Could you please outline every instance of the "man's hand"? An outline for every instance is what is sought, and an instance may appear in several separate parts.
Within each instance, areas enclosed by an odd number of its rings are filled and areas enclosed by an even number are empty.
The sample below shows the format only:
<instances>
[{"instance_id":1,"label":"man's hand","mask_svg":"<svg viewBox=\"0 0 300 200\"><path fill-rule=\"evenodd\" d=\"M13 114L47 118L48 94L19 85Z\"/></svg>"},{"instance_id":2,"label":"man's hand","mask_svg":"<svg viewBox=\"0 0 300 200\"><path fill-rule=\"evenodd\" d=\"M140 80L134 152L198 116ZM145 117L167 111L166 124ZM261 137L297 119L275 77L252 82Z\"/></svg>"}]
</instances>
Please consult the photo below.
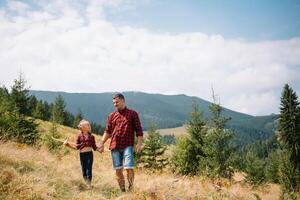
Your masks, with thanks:
<instances>
[{"instance_id":1,"label":"man's hand","mask_svg":"<svg viewBox=\"0 0 300 200\"><path fill-rule=\"evenodd\" d=\"M139 144L139 142L136 146L136 151L137 153L141 153L142 149L142 144Z\"/></svg>"},{"instance_id":2,"label":"man's hand","mask_svg":"<svg viewBox=\"0 0 300 200\"><path fill-rule=\"evenodd\" d=\"M110 134L109 136L106 132L104 132L104 136L103 134L101 141L100 139L100 143L97 149L97 151L99 151L101 153L105 152L104 151L104 145L108 138L110 138Z\"/></svg>"},{"instance_id":3,"label":"man's hand","mask_svg":"<svg viewBox=\"0 0 300 200\"><path fill-rule=\"evenodd\" d=\"M104 146L103 141L101 141L99 147L98 145L97 151L99 151L101 153L105 152L104 151Z\"/></svg>"},{"instance_id":4,"label":"man's hand","mask_svg":"<svg viewBox=\"0 0 300 200\"><path fill-rule=\"evenodd\" d=\"M141 153L142 149L142 144L143 136L138 136L137 138L136 153Z\"/></svg>"}]
</instances>

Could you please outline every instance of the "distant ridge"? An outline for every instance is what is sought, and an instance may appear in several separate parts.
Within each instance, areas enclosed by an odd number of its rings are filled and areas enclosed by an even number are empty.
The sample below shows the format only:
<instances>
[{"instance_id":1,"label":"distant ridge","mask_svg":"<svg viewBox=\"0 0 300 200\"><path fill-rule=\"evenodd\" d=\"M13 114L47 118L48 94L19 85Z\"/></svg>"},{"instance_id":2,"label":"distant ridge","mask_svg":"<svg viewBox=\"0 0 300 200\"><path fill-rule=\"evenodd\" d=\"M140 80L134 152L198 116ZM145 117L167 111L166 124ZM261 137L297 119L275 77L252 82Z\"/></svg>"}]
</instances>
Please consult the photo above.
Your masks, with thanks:
<instances>
[{"instance_id":1,"label":"distant ridge","mask_svg":"<svg viewBox=\"0 0 300 200\"><path fill-rule=\"evenodd\" d=\"M152 94L141 92L122 92L125 96L128 107L136 110L139 114L144 128L146 129L150 122L154 121L157 124L158 128L169 128L182 126L187 120L192 109L192 101L196 102L203 113L204 117L209 118L210 114L209 113L208 106L212 103L198 97L183 95L185 94L174 95ZM51 91L43 91L31 90L30 93L38 98L52 103L58 95L63 95L67 105L66 109L75 115L80 108L84 116L84 117L91 121L97 122L104 125L107 119L108 114L114 110L112 103L112 96L113 92L95 93L74 93ZM276 123L277 115L257 116L253 116L228 109L225 108L224 113L225 116L229 116L233 119L229 122L229 127L235 130L238 137L242 140L249 140L249 141L266 138L273 134L274 128Z\"/></svg>"}]
</instances>

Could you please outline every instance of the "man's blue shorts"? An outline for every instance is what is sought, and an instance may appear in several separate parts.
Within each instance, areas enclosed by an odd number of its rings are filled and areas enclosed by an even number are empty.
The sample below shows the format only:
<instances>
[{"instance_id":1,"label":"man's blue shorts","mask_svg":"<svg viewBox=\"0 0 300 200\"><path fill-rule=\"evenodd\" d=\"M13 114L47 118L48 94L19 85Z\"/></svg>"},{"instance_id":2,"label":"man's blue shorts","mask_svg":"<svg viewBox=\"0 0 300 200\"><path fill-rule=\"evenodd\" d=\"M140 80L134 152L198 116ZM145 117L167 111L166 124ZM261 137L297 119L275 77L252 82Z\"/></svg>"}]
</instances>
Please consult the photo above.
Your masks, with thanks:
<instances>
[{"instance_id":1,"label":"man's blue shorts","mask_svg":"<svg viewBox=\"0 0 300 200\"><path fill-rule=\"evenodd\" d=\"M112 158L113 164L113 169L115 170L124 168L125 169L133 169L134 167L134 150L133 146L129 146L124 149L115 149L111 151Z\"/></svg>"}]
</instances>

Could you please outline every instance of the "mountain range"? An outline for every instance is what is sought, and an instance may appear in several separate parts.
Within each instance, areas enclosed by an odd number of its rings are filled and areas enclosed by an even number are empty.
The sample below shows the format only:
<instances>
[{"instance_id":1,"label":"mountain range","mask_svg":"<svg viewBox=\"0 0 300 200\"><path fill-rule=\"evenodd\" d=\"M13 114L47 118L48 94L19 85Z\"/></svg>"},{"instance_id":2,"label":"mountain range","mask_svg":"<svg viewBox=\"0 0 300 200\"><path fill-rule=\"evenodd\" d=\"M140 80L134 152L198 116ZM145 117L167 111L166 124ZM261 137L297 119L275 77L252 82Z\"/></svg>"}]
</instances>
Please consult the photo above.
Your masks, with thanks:
<instances>
[{"instance_id":1,"label":"mountain range","mask_svg":"<svg viewBox=\"0 0 300 200\"><path fill-rule=\"evenodd\" d=\"M169 128L182 126L186 123L192 110L192 106L193 102L197 103L201 112L205 118L209 119L210 115L209 108L210 102L198 97L185 95L181 94L177 95L173 95L153 94L141 92L123 92L128 108L132 108L138 112L142 122L143 128L146 129L151 122L155 122L158 128ZM100 124L104 126L110 112L115 111L112 102L112 92L100 93L73 93L50 91L43 91L31 90L30 94L34 95L37 99L46 101L50 103L54 102L55 98L60 94L65 99L66 105L66 109L73 114L77 114L80 109L84 116L84 118ZM278 117L278 115L254 116L238 112L225 108L224 109L223 115L231 118L228 124L228 127L235 131L236 139L241 143L249 143L258 140L263 140L273 135L275 131Z\"/></svg>"}]
</instances>

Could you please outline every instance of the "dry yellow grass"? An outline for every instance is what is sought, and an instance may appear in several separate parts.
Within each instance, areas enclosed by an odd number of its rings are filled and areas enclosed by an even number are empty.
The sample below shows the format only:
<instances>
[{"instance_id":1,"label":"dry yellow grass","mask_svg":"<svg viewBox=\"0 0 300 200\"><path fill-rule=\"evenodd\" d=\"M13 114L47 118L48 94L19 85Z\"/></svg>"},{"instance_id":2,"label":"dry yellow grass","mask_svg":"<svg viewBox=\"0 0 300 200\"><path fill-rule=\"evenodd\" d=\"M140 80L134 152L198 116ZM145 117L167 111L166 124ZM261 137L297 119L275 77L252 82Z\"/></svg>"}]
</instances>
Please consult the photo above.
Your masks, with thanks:
<instances>
[{"instance_id":1,"label":"dry yellow grass","mask_svg":"<svg viewBox=\"0 0 300 200\"><path fill-rule=\"evenodd\" d=\"M178 136L182 135L187 134L186 127L187 126L183 126L179 127L171 128L160 129L156 130L162 135L173 135L177 137ZM147 131L144 132L147 133Z\"/></svg>"},{"instance_id":2,"label":"dry yellow grass","mask_svg":"<svg viewBox=\"0 0 300 200\"><path fill-rule=\"evenodd\" d=\"M93 189L88 191L82 179L78 152L71 149L69 154L51 154L44 146L38 147L32 147L11 142L5 143L0 143L0 166L1 170L0 175L0 199L87 199L172 199L247 199L257 199L257 195L262 199L270 199L274 200L279 199L280 193L280 189L278 185L270 184L254 189L243 181L243 175L237 173L234 181L221 180L214 183L210 180L199 177L189 177L177 176L166 172L158 174L152 174L141 170L136 172L135 188L134 192L122 193L119 191L113 170L109 151L102 153L94 152L93 179ZM77 131L67 127L59 126L59 130L63 136L72 136L70 140L75 139ZM51 123L45 122L40 122L39 130L43 135L49 128Z\"/></svg>"}]
</instances>

